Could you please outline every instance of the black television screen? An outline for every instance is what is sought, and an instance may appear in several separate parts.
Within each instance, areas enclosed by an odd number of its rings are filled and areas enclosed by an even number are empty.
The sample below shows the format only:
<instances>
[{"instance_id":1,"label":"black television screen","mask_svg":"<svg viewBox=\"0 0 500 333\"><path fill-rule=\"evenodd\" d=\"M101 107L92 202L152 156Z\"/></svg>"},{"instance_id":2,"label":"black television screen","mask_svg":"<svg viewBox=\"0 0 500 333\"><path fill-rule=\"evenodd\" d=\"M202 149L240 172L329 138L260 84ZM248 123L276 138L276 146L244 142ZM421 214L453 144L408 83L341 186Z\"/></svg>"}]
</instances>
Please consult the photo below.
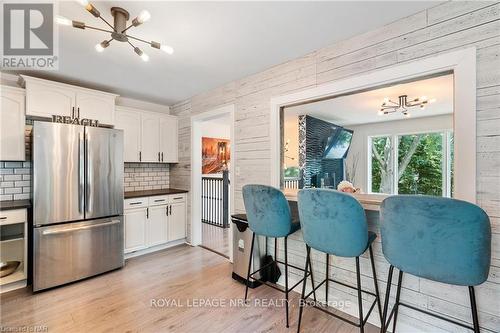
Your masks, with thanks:
<instances>
[{"instance_id":1,"label":"black television screen","mask_svg":"<svg viewBox=\"0 0 500 333\"><path fill-rule=\"evenodd\" d=\"M346 157L353 135L353 131L343 128L338 128L337 130L333 131L332 135L328 139L326 148L324 154L323 159L341 159Z\"/></svg>"}]
</instances>

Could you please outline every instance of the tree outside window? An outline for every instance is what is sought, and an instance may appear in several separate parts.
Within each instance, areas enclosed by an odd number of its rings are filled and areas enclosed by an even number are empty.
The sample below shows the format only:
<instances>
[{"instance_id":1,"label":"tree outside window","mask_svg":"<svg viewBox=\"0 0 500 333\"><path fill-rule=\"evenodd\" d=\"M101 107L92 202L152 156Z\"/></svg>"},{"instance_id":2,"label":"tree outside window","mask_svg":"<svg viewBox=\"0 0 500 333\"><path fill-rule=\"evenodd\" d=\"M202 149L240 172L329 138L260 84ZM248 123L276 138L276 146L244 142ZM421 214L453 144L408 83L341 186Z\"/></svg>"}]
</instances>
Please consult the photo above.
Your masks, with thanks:
<instances>
[{"instance_id":1,"label":"tree outside window","mask_svg":"<svg viewBox=\"0 0 500 333\"><path fill-rule=\"evenodd\" d=\"M370 177L371 175L371 192L375 193L396 194L421 194L437 196L450 196L451 190L452 168L453 136L447 132L438 132L436 133L428 133L374 137L370 138L372 151ZM397 161L392 160L397 156Z\"/></svg>"}]
</instances>

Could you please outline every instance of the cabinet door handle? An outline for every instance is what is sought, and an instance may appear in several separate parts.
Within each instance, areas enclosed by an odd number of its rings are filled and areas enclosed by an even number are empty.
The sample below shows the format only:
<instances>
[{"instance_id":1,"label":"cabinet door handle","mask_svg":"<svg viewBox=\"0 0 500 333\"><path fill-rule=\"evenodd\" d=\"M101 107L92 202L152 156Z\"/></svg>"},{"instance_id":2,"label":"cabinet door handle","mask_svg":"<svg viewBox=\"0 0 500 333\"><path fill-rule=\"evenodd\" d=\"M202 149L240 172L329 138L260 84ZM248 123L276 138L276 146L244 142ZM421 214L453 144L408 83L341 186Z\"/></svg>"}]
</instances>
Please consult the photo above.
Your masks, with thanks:
<instances>
[{"instance_id":1,"label":"cabinet door handle","mask_svg":"<svg viewBox=\"0 0 500 333\"><path fill-rule=\"evenodd\" d=\"M80 109L78 106L77 110L78 116L77 118L80 118Z\"/></svg>"},{"instance_id":2,"label":"cabinet door handle","mask_svg":"<svg viewBox=\"0 0 500 333\"><path fill-rule=\"evenodd\" d=\"M142 159L142 153L143 152L139 151L139 161L143 160Z\"/></svg>"},{"instance_id":3,"label":"cabinet door handle","mask_svg":"<svg viewBox=\"0 0 500 333\"><path fill-rule=\"evenodd\" d=\"M162 151L161 155L161 159L162 163L164 159L163 156L164 156Z\"/></svg>"},{"instance_id":4,"label":"cabinet door handle","mask_svg":"<svg viewBox=\"0 0 500 333\"><path fill-rule=\"evenodd\" d=\"M142 202L131 202L133 203L129 203L129 205L133 205L142 204Z\"/></svg>"},{"instance_id":5,"label":"cabinet door handle","mask_svg":"<svg viewBox=\"0 0 500 333\"><path fill-rule=\"evenodd\" d=\"M168 216L168 206L166 206L166 216Z\"/></svg>"},{"instance_id":6,"label":"cabinet door handle","mask_svg":"<svg viewBox=\"0 0 500 333\"><path fill-rule=\"evenodd\" d=\"M170 207L169 211L169 215L173 214L172 213L172 207L170 204L169 208Z\"/></svg>"},{"instance_id":7,"label":"cabinet door handle","mask_svg":"<svg viewBox=\"0 0 500 333\"><path fill-rule=\"evenodd\" d=\"M160 152L158 152L158 161L162 161L160 159Z\"/></svg>"},{"instance_id":8,"label":"cabinet door handle","mask_svg":"<svg viewBox=\"0 0 500 333\"><path fill-rule=\"evenodd\" d=\"M72 110L72 118L74 118L74 113L75 109L73 105Z\"/></svg>"},{"instance_id":9,"label":"cabinet door handle","mask_svg":"<svg viewBox=\"0 0 500 333\"><path fill-rule=\"evenodd\" d=\"M149 206L146 210L146 216L148 220L149 218Z\"/></svg>"}]
</instances>

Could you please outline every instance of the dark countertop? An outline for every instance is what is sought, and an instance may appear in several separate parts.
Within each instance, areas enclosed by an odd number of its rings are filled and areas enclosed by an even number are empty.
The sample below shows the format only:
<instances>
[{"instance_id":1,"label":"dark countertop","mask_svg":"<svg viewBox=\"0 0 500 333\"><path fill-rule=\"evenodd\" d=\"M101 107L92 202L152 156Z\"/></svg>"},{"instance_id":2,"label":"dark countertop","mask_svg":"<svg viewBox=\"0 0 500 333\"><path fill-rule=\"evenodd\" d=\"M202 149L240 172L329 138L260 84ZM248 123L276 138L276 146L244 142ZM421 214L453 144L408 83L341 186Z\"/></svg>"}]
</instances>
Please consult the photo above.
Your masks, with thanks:
<instances>
[{"instance_id":1,"label":"dark countertop","mask_svg":"<svg viewBox=\"0 0 500 333\"><path fill-rule=\"evenodd\" d=\"M30 208L31 206L31 201L26 199L27 200L20 200L4 201L0 201L0 211L16 209Z\"/></svg>"},{"instance_id":2,"label":"dark countertop","mask_svg":"<svg viewBox=\"0 0 500 333\"><path fill-rule=\"evenodd\" d=\"M167 188L169 189L148 190L138 191L125 192L124 195L124 199L143 197L155 196L164 195L179 194L184 193L188 193L188 191L186 190L177 189L171 188Z\"/></svg>"}]
</instances>

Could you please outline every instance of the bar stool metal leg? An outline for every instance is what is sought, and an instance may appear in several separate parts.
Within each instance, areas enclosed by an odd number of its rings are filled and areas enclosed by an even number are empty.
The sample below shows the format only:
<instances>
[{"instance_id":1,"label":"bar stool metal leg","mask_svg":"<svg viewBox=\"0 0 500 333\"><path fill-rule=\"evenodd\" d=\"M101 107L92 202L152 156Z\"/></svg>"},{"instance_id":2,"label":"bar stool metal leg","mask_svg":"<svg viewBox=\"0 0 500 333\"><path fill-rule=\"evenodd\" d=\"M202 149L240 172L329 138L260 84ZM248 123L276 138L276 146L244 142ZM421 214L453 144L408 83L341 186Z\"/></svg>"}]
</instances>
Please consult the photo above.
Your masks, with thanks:
<instances>
[{"instance_id":1,"label":"bar stool metal leg","mask_svg":"<svg viewBox=\"0 0 500 333\"><path fill-rule=\"evenodd\" d=\"M369 247L369 252L372 269L372 271L374 282L375 291L376 295L376 299L378 307L378 310L381 322L382 322L382 310L378 285L378 281L377 279L375 266L373 252L371 244Z\"/></svg>"},{"instance_id":2,"label":"bar stool metal leg","mask_svg":"<svg viewBox=\"0 0 500 333\"><path fill-rule=\"evenodd\" d=\"M286 308L286 327L289 328L289 299L288 280L288 268L287 241L287 237L284 238L285 262L285 292L286 302L285 306Z\"/></svg>"},{"instance_id":3,"label":"bar stool metal leg","mask_svg":"<svg viewBox=\"0 0 500 333\"><path fill-rule=\"evenodd\" d=\"M250 281L251 266L252 262L253 252L255 237L255 233L253 233L252 238L250 254L249 263L248 265L247 278L245 292L245 297L244 299L246 304L248 293L248 292Z\"/></svg>"},{"instance_id":4,"label":"bar stool metal leg","mask_svg":"<svg viewBox=\"0 0 500 333\"><path fill-rule=\"evenodd\" d=\"M328 304L328 300L329 282L329 255L327 252L326 257L326 273L325 290L325 302L327 306Z\"/></svg>"},{"instance_id":5,"label":"bar stool metal leg","mask_svg":"<svg viewBox=\"0 0 500 333\"><path fill-rule=\"evenodd\" d=\"M474 287L473 286L469 286L468 289L469 289L469 293L471 305L472 314L474 331L475 333L479 333L480 332L479 325L478 315L477 311L477 307L475 297Z\"/></svg>"},{"instance_id":6,"label":"bar stool metal leg","mask_svg":"<svg viewBox=\"0 0 500 333\"><path fill-rule=\"evenodd\" d=\"M360 329L360 333L364 333L364 326L362 301L361 284L360 270L359 257L356 257L356 264L357 284L358 301L359 311L359 317Z\"/></svg>"},{"instance_id":7,"label":"bar stool metal leg","mask_svg":"<svg viewBox=\"0 0 500 333\"><path fill-rule=\"evenodd\" d=\"M395 303L393 323L393 328L392 332L395 333L397 318L399 307L400 297L402 282L403 275L403 271L400 270L399 273L397 290Z\"/></svg>"},{"instance_id":8,"label":"bar stool metal leg","mask_svg":"<svg viewBox=\"0 0 500 333\"><path fill-rule=\"evenodd\" d=\"M384 304L382 318L381 328L380 333L385 333L386 331L385 327L387 318L388 306L391 288L392 278L393 274L394 266L390 265L388 276L387 285L386 291Z\"/></svg>"},{"instance_id":9,"label":"bar stool metal leg","mask_svg":"<svg viewBox=\"0 0 500 333\"><path fill-rule=\"evenodd\" d=\"M298 320L297 333L301 332L300 331L301 320L304 306L305 306L305 293L306 283L310 258L310 248L307 244L306 247L306 253L307 251L306 258L306 262L304 270L304 281L303 281L301 297L299 305L299 316Z\"/></svg>"},{"instance_id":10,"label":"bar stool metal leg","mask_svg":"<svg viewBox=\"0 0 500 333\"><path fill-rule=\"evenodd\" d=\"M316 296L315 286L313 272L312 262L313 261L309 260L309 265L311 277L311 282L313 293L314 300L315 302L317 301ZM305 281L304 282L305 284Z\"/></svg>"}]
</instances>

